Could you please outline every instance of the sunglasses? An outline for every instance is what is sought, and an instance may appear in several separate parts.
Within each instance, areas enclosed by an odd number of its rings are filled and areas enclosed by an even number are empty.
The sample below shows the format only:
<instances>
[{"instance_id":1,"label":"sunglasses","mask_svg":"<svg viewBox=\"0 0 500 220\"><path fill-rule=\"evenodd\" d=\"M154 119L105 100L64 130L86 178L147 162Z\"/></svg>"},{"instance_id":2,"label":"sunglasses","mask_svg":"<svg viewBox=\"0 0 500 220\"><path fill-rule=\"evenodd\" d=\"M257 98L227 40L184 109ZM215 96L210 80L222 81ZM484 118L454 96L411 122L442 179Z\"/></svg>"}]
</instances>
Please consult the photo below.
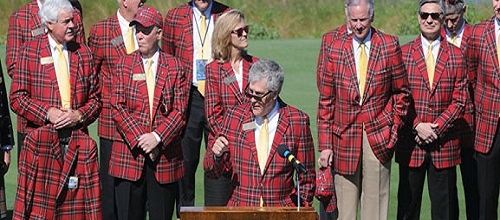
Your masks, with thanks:
<instances>
[{"instance_id":1,"label":"sunglasses","mask_svg":"<svg viewBox=\"0 0 500 220\"><path fill-rule=\"evenodd\" d=\"M252 91L252 93L249 91L249 84L247 84L247 86L245 88L245 94L247 98L252 99L252 98L259 102L268 95L274 91L269 91L262 95L256 95L252 94L255 91Z\"/></svg>"},{"instance_id":2,"label":"sunglasses","mask_svg":"<svg viewBox=\"0 0 500 220\"><path fill-rule=\"evenodd\" d=\"M243 27L235 30L232 30L231 33L236 34L237 34L238 37L241 37L243 35L243 31L248 34L249 32L249 26L247 25Z\"/></svg>"},{"instance_id":3,"label":"sunglasses","mask_svg":"<svg viewBox=\"0 0 500 220\"><path fill-rule=\"evenodd\" d=\"M433 20L438 20L440 18L441 14L442 13L433 13L421 12L420 15L421 19L426 20L430 15Z\"/></svg>"},{"instance_id":4,"label":"sunglasses","mask_svg":"<svg viewBox=\"0 0 500 220\"><path fill-rule=\"evenodd\" d=\"M153 30L155 26L154 25L149 27L145 27L139 24L135 25L136 30L136 34L138 33L142 33L146 35L149 35Z\"/></svg>"}]
</instances>

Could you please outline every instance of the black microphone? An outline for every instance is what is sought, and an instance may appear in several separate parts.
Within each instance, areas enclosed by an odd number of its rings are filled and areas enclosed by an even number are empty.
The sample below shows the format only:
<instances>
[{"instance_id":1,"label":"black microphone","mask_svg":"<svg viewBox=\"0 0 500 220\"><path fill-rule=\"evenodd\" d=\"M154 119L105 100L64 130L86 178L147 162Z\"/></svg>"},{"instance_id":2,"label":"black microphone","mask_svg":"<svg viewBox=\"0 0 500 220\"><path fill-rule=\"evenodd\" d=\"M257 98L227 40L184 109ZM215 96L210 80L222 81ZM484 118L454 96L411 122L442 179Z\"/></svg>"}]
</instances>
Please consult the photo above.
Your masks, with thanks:
<instances>
[{"instance_id":1,"label":"black microphone","mask_svg":"<svg viewBox=\"0 0 500 220\"><path fill-rule=\"evenodd\" d=\"M307 171L301 162L295 158L286 145L282 144L278 146L278 152L281 157L285 158L292 163L293 167L295 168L298 173L302 173L306 174L307 172Z\"/></svg>"}]
</instances>

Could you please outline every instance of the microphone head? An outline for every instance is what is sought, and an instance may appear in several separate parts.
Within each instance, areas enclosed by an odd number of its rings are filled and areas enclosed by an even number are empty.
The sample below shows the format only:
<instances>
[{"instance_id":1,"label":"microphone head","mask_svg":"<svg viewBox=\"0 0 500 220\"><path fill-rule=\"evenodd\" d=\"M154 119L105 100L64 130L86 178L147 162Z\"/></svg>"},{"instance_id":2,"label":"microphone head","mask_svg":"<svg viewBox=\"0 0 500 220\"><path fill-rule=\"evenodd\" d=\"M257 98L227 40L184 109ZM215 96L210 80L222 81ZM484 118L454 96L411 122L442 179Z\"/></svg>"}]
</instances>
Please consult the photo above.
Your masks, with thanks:
<instances>
[{"instance_id":1,"label":"microphone head","mask_svg":"<svg viewBox=\"0 0 500 220\"><path fill-rule=\"evenodd\" d=\"M280 144L277 149L280 156L284 158L286 158L285 154L288 150L289 153L289 151L288 147L284 144Z\"/></svg>"}]
</instances>

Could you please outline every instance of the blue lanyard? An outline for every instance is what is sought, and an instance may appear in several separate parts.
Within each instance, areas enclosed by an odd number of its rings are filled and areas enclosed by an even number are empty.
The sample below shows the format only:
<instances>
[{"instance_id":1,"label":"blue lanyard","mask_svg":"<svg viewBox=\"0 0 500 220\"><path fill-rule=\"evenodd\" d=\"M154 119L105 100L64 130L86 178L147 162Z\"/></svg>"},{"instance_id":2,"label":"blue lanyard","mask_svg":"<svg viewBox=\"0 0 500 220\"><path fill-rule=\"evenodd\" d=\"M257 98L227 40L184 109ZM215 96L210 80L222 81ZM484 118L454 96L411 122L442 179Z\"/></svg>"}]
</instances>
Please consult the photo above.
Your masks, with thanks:
<instances>
[{"instance_id":1,"label":"blue lanyard","mask_svg":"<svg viewBox=\"0 0 500 220\"><path fill-rule=\"evenodd\" d=\"M197 18L197 17L194 11L195 9L194 2L193 4L193 15L196 25L198 34L202 48L203 48L205 43L209 28L211 19L211 16L209 16L208 21L207 27L203 36L203 39L200 32L199 25ZM201 13L203 13L202 11Z\"/></svg>"}]
</instances>

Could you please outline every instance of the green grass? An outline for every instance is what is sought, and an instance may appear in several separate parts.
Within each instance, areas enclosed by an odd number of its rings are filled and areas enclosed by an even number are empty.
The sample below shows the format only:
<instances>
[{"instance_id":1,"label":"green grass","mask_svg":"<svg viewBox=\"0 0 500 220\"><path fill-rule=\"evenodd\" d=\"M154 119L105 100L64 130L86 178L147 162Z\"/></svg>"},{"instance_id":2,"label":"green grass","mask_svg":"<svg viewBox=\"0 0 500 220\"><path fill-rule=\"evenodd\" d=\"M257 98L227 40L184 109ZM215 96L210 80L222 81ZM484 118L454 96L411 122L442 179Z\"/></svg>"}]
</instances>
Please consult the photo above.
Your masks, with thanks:
<instances>
[{"instance_id":1,"label":"green grass","mask_svg":"<svg viewBox=\"0 0 500 220\"><path fill-rule=\"evenodd\" d=\"M318 92L316 86L316 66L320 43L320 39L306 39L286 40L268 40L250 41L250 45L248 49L249 53L260 58L267 58L275 60L285 69L285 81L281 97L289 104L299 108L309 114L311 121L311 128L316 144L316 115ZM17 177L16 157L18 149L14 149L12 153L12 164L10 170L6 175L7 203L7 208L12 210L15 196ZM397 201L398 167L395 162L392 167L391 184L391 194L389 210L389 219L396 219ZM195 206L203 206L203 173L202 164L200 163L197 175L197 184ZM424 190L424 194L421 215L421 219L430 219L430 201L426 190ZM458 172L459 199L461 215L461 219L465 219L464 214L465 212L463 190L461 186L461 178ZM90 128L91 136L98 141L97 135L96 122ZM403 36L400 43L403 44L415 38L414 36ZM5 54L5 47L0 45L0 57L4 58ZM7 86L10 90L10 78L6 76ZM11 113L13 120L13 124L15 127L15 115ZM6 75L4 60L2 62L5 77ZM315 208L319 204L315 201Z\"/></svg>"},{"instance_id":2,"label":"green grass","mask_svg":"<svg viewBox=\"0 0 500 220\"><path fill-rule=\"evenodd\" d=\"M273 36L289 39L306 38L319 38L324 32L345 22L343 0L334 1L320 0L311 1L297 0L282 0L278 1L260 0L220 0L220 2L243 11L246 16L246 22L250 24L255 32L263 31ZM412 0L377 0L375 4L375 16L374 25L387 33L399 35L410 35L419 33L417 18L418 1ZM118 7L117 0L94 1L86 0L79 0L83 8L84 25L87 35L91 26L115 13ZM11 13L32 0L0 0L0 25L0 40L0 44L4 44L8 26L8 20ZM474 4L470 2L466 17L470 23L474 24L481 20L492 16L490 3L484 0L480 1L475 0ZM165 15L168 10L188 2L188 0L148 0L146 4L157 8Z\"/></svg>"}]
</instances>

